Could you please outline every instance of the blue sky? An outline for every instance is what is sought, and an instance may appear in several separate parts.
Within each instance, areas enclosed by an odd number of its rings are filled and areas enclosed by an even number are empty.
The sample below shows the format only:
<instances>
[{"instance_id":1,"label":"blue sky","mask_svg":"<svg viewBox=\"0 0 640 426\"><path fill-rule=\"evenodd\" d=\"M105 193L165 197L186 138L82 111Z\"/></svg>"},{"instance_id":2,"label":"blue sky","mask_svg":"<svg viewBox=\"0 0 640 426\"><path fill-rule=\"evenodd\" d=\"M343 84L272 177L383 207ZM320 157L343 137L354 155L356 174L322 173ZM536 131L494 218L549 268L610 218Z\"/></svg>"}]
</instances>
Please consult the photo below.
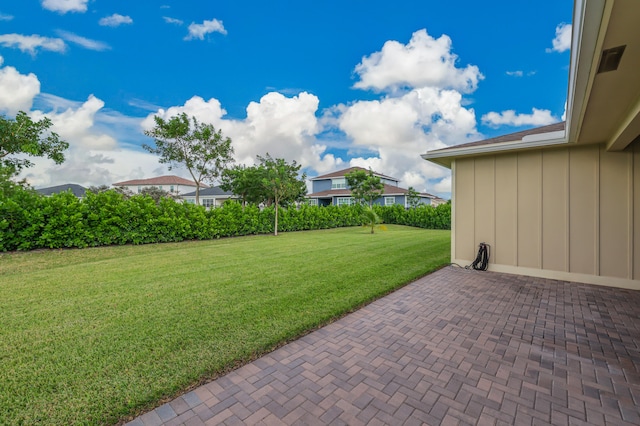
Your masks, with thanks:
<instances>
[{"instance_id":1,"label":"blue sky","mask_svg":"<svg viewBox=\"0 0 640 426\"><path fill-rule=\"evenodd\" d=\"M189 177L185 170L169 171L140 146L151 141L143 135L156 114L166 117L184 111L216 126L233 139L237 162L248 164L264 153L300 162L309 177L358 164L401 179L403 185L447 197L450 190L450 171L422 160L419 155L429 150L503 134L562 120L567 92L570 34L573 2L567 0L515 1L416 1L340 0L309 1L101 0L25 0L0 4L0 113L10 117L22 109L37 119L49 116L57 132L71 144L65 164L57 166L44 159L22 175L38 188L67 182L94 185L171 173Z\"/></svg>"}]
</instances>

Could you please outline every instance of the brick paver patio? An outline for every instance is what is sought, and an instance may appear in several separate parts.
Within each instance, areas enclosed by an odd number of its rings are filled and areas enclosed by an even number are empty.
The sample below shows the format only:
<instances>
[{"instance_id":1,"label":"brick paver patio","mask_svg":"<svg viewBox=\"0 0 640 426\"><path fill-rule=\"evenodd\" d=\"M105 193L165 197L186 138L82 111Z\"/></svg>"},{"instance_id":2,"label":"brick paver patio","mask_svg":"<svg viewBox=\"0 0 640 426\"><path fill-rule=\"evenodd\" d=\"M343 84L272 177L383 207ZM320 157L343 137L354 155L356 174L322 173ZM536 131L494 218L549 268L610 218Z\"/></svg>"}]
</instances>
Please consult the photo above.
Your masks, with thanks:
<instances>
[{"instance_id":1,"label":"brick paver patio","mask_svg":"<svg viewBox=\"0 0 640 426\"><path fill-rule=\"evenodd\" d=\"M208 425L231 424L436 425L470 424L565 425L640 425L640 292L447 267L410 285L342 319L133 420L129 425Z\"/></svg>"}]
</instances>

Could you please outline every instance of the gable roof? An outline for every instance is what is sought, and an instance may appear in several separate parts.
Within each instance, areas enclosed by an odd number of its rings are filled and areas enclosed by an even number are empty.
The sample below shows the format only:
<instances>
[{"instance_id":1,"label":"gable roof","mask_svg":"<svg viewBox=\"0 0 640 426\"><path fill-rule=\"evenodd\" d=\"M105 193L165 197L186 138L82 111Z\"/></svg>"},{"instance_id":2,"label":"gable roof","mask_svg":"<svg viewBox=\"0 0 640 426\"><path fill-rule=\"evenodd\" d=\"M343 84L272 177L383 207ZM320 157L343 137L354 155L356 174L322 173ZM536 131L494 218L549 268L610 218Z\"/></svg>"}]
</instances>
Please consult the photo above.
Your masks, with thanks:
<instances>
[{"instance_id":1,"label":"gable roof","mask_svg":"<svg viewBox=\"0 0 640 426\"><path fill-rule=\"evenodd\" d=\"M525 130L496 137L473 142L456 145L449 147L431 151L429 152L440 152L462 148L474 147L476 146L498 144L508 142L513 142L522 141L528 136L565 130L566 121L556 123L540 127Z\"/></svg>"},{"instance_id":2,"label":"gable roof","mask_svg":"<svg viewBox=\"0 0 640 426\"><path fill-rule=\"evenodd\" d=\"M69 184L58 185L56 186L38 189L36 190L41 194L47 196L54 194L71 190L74 196L81 198L85 196L86 188L82 186L77 184L73 184L69 183Z\"/></svg>"},{"instance_id":3,"label":"gable roof","mask_svg":"<svg viewBox=\"0 0 640 426\"><path fill-rule=\"evenodd\" d=\"M123 186L146 185L151 185L155 186L160 185L179 185L196 187L196 183L194 181L183 178L178 176L172 175L166 175L152 178L144 179L137 179L113 183L112 186ZM203 188L207 188L210 186L203 184L199 185Z\"/></svg>"},{"instance_id":4,"label":"gable roof","mask_svg":"<svg viewBox=\"0 0 640 426\"><path fill-rule=\"evenodd\" d=\"M342 177L351 172L358 170L368 172L369 170L361 167L352 167L345 169L333 172L310 179L311 180L321 180L333 178ZM374 175L382 178L391 180L395 181L399 181L399 179L384 175L380 173L373 171Z\"/></svg>"},{"instance_id":5,"label":"gable roof","mask_svg":"<svg viewBox=\"0 0 640 426\"><path fill-rule=\"evenodd\" d=\"M226 196L230 197L234 195L232 191L226 191L222 190L219 186L210 187L208 188L202 189L198 192L200 197L205 196ZM195 197L196 193L197 192L193 191L182 195L182 197L191 197L191 196Z\"/></svg>"},{"instance_id":6,"label":"gable roof","mask_svg":"<svg viewBox=\"0 0 640 426\"><path fill-rule=\"evenodd\" d=\"M430 151L422 155L422 158L447 167L451 167L452 159L488 154L510 150L523 150L537 148L543 146L556 145L560 143L566 143L566 122L563 121L549 125L525 130L479 141L456 145L445 148Z\"/></svg>"}]
</instances>

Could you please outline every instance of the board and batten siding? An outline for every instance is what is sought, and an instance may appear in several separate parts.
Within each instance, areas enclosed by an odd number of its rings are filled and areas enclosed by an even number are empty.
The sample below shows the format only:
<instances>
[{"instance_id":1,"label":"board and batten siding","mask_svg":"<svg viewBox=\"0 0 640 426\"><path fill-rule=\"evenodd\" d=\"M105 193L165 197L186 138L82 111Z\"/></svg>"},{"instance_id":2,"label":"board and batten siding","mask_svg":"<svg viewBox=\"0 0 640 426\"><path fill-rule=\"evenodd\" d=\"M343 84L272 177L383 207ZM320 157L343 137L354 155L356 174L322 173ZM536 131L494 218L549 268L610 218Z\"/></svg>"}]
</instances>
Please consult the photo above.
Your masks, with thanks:
<instances>
[{"instance_id":1,"label":"board and batten siding","mask_svg":"<svg viewBox=\"0 0 640 426\"><path fill-rule=\"evenodd\" d=\"M509 153L455 160L453 164L453 229L452 262L469 265L475 257L480 241L491 245L490 270L629 288L640 289L640 143L636 142L623 152L607 152L602 145L574 146Z\"/></svg>"}]
</instances>

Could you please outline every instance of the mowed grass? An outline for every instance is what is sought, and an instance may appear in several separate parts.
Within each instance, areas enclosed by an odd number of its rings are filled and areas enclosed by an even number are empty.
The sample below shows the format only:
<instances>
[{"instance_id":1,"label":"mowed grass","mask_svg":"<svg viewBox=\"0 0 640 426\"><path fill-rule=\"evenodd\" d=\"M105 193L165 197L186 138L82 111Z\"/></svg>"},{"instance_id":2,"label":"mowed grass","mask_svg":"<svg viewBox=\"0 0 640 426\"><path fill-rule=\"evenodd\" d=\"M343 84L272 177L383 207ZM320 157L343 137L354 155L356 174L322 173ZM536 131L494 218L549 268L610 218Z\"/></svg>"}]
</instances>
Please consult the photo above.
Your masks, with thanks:
<instances>
[{"instance_id":1,"label":"mowed grass","mask_svg":"<svg viewBox=\"0 0 640 426\"><path fill-rule=\"evenodd\" d=\"M220 374L367 303L449 262L450 233L390 225L388 231L371 235L365 227L302 232L184 243L6 254L0 256L0 424L113 424L149 409L195 385Z\"/></svg>"}]
</instances>

